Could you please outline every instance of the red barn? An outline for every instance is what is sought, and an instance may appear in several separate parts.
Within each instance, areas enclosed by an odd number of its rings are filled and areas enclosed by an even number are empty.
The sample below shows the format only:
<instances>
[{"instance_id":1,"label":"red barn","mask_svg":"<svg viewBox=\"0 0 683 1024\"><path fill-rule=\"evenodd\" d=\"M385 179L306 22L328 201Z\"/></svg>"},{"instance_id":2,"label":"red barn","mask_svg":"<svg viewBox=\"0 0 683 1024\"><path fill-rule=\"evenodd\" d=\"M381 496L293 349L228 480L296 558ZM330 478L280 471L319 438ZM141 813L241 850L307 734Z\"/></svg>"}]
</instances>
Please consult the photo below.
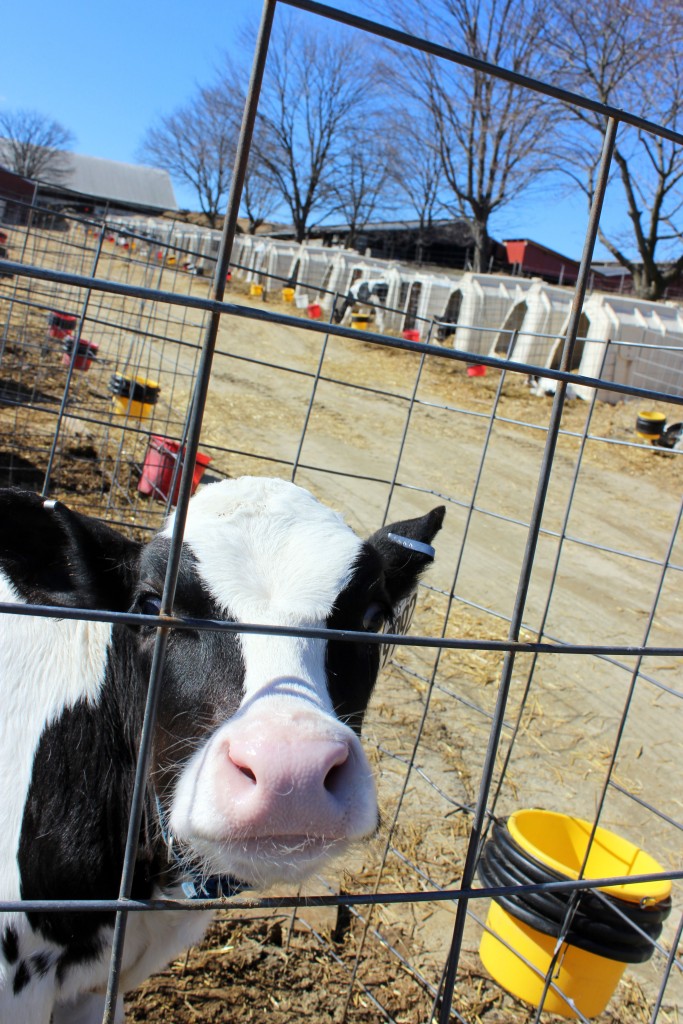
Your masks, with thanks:
<instances>
[{"instance_id":1,"label":"red barn","mask_svg":"<svg viewBox=\"0 0 683 1024\"><path fill-rule=\"evenodd\" d=\"M529 239L513 239L504 242L508 262L511 266L511 272L527 276L536 276L551 283L573 285L578 277L579 262L569 258ZM618 291L627 293L632 291L632 278L629 272L617 264L592 264L589 287L611 292Z\"/></svg>"},{"instance_id":2,"label":"red barn","mask_svg":"<svg viewBox=\"0 0 683 1024\"><path fill-rule=\"evenodd\" d=\"M22 222L26 219L25 210L33 203L36 187L34 183L0 165L0 220L7 224Z\"/></svg>"},{"instance_id":3,"label":"red barn","mask_svg":"<svg viewBox=\"0 0 683 1024\"><path fill-rule=\"evenodd\" d=\"M577 278L580 263L528 239L504 240L508 261L514 269L514 273L520 273L527 276L538 276L549 282L563 284L574 284Z\"/></svg>"}]
</instances>

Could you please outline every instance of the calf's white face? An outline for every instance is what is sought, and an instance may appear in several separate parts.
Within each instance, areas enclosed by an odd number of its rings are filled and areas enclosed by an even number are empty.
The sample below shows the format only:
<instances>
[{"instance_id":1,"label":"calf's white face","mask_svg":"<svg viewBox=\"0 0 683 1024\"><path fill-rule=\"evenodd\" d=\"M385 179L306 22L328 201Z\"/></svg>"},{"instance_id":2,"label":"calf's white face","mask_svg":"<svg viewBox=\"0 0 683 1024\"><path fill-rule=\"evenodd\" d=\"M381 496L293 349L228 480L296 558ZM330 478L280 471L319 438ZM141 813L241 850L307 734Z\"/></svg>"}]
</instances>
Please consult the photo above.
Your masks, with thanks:
<instances>
[{"instance_id":1,"label":"calf's white face","mask_svg":"<svg viewBox=\"0 0 683 1024\"><path fill-rule=\"evenodd\" d=\"M171 800L170 828L177 841L201 855L208 871L229 873L258 887L277 881L298 881L351 841L374 833L377 825L377 808L371 771L356 733L336 717L328 684L325 640L245 633L237 637L243 665L240 707L196 752L181 773ZM194 499L185 532L185 544L195 558L197 572L222 617L248 623L295 627L325 627L339 595L350 584L363 544L337 514L319 504L306 491L280 481L246 479L221 487L208 488ZM170 537L172 521L163 533Z\"/></svg>"}]
</instances>

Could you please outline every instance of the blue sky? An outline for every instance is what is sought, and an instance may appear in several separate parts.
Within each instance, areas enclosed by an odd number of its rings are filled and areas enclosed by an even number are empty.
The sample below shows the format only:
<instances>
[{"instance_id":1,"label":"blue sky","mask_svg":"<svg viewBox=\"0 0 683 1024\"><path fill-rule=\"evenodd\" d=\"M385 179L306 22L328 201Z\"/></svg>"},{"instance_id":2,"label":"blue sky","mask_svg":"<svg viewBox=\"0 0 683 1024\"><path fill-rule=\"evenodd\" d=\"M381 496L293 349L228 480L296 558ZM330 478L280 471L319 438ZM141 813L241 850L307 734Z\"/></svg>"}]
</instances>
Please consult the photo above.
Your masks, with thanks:
<instances>
[{"instance_id":1,"label":"blue sky","mask_svg":"<svg viewBox=\"0 0 683 1024\"><path fill-rule=\"evenodd\" d=\"M136 162L136 153L147 128L161 116L185 102L198 84L211 81L225 51L242 57L241 31L246 24L259 24L261 0L196 0L192 2L145 0L102 0L98 3L70 0L63 4L35 0L29 5L6 3L2 15L3 52L0 61L0 110L34 109L59 121L76 135L76 152L124 162ZM546 190L517 203L495 219L491 231L497 238L529 237L575 258L579 257L587 218L584 202L579 196L563 197ZM368 14L359 0L335 0L338 7ZM175 186L179 205L197 208L190 194Z\"/></svg>"}]
</instances>

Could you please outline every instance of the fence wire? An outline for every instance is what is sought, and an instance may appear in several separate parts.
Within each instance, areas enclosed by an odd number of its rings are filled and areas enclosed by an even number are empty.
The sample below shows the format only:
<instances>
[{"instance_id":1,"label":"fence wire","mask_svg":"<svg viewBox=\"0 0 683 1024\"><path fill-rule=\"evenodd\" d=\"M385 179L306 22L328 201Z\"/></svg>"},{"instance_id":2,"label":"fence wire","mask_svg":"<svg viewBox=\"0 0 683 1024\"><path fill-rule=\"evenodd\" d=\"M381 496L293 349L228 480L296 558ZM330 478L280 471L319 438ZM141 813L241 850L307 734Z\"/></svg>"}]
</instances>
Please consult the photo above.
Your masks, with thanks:
<instances>
[{"instance_id":1,"label":"fence wire","mask_svg":"<svg viewBox=\"0 0 683 1024\"><path fill-rule=\"evenodd\" d=\"M435 572L423 585L413 636L377 638L395 646L389 668L391 693L368 718L366 741L375 745L385 820L375 864L351 876L356 888L320 878L317 892L259 899L234 897L232 912L292 909L290 933L298 923L347 977L342 1018L350 1019L359 993L387 1021L406 1020L366 971L379 947L424 996L420 1019L473 1022L479 1011L458 998L480 938L492 931L480 903L493 897L570 894L554 957L544 975L535 1021L557 985L554 970L581 893L626 881L623 875L585 880L586 858L576 880L497 886L477 885L477 867L493 824L526 803L589 819L630 835L664 864L662 872L641 876L679 882L682 818L677 780L681 727L681 502L666 474L680 478L682 449L658 449L632 432L612 432L603 410L631 423L643 403L672 415L683 403L683 359L675 340L590 339L582 323L617 127L621 122L681 144L683 138L666 128L384 26L308 0L279 2L604 115L607 125L577 283L565 294L562 334L524 329L509 303L492 324L449 322L445 300L439 313L416 313L407 286L396 306L366 302L370 327L396 323L396 329L358 329L339 318L350 284L333 289L302 271L269 271L235 232L276 2L265 0L223 233L194 233L172 222L57 216L37 199L13 227L9 257L0 262L1 481L67 497L68 503L145 537L176 507L176 512L148 694L119 899L5 902L0 910L117 911L104 1024L114 1021L128 914L167 909L202 910L213 901L134 901L130 893L169 627L278 633L253 624L199 622L174 616L173 606L184 528L198 458L210 459L204 480L251 472L290 476L350 513L367 531L435 498L449 507ZM668 1021L682 991L680 885L674 885L672 916L642 978L650 1021ZM187 452L162 494L144 494L138 487L149 443L158 438ZM147 422L116 410L110 379L127 374L155 384L160 396ZM309 912L337 907L337 927L355 935L354 955L343 955ZM49 337L49 316L57 308L78 323L72 340ZM59 608L59 617L138 622L146 618ZM552 397L528 399L528 380L551 382ZM277 293L290 285L307 300L293 311ZM457 347L464 328L486 339L482 347ZM340 433L328 411L347 405L351 411ZM627 380L614 370L621 355L636 369ZM304 634L351 641L354 635L308 630ZM50 616L56 609L28 607L20 613ZM278 415L285 394L293 425ZM371 437L347 433L355 419ZM581 355L591 346L596 350L588 371ZM327 317L311 319L311 297ZM631 489L612 482L630 473ZM418 339L401 333L418 325Z\"/></svg>"}]
</instances>

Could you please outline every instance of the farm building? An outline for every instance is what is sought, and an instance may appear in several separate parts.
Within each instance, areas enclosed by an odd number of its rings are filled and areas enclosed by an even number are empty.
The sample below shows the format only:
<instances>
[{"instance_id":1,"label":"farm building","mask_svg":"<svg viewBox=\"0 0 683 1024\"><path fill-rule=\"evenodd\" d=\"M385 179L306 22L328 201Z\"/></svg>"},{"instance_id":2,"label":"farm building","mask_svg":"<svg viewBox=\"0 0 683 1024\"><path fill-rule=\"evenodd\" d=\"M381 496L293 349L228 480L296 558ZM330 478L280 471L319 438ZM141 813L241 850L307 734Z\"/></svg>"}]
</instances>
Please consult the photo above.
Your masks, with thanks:
<instances>
[{"instance_id":1,"label":"farm building","mask_svg":"<svg viewBox=\"0 0 683 1024\"><path fill-rule=\"evenodd\" d=\"M0 222L7 224L19 223L22 216L21 212L23 207L30 206L34 199L36 187L34 183L10 171L0 165Z\"/></svg>"},{"instance_id":2,"label":"farm building","mask_svg":"<svg viewBox=\"0 0 683 1024\"><path fill-rule=\"evenodd\" d=\"M426 226L415 220L380 221L368 223L355 233L352 244L357 251L376 258L393 261L413 263L424 263L465 269L472 255L474 242L471 225L465 218L434 220ZM338 246L347 244L351 230L348 224L322 225L315 232L324 245ZM494 242L495 260L504 259L504 251Z\"/></svg>"},{"instance_id":3,"label":"farm building","mask_svg":"<svg viewBox=\"0 0 683 1024\"><path fill-rule=\"evenodd\" d=\"M513 274L522 274L526 276L537 276L554 283L571 285L575 283L580 263L531 240L523 239L504 240L507 261L511 268Z\"/></svg>"},{"instance_id":4,"label":"farm building","mask_svg":"<svg viewBox=\"0 0 683 1024\"><path fill-rule=\"evenodd\" d=\"M455 283L451 284L451 292L439 313L433 313L440 321L436 336L443 342L452 342L454 347L473 354L506 354L511 331L520 329L527 312L526 296L533 284L529 279L500 275L466 273Z\"/></svg>"},{"instance_id":5,"label":"farm building","mask_svg":"<svg viewBox=\"0 0 683 1024\"><path fill-rule=\"evenodd\" d=\"M575 283L579 266L579 262L534 241L525 239L505 240L506 259L511 273L538 277L549 283L571 285ZM594 261L591 265L590 289L609 292L630 293L633 288L633 279L629 270L617 262ZM667 289L666 297L675 297L681 294L680 281L676 281Z\"/></svg>"},{"instance_id":6,"label":"farm building","mask_svg":"<svg viewBox=\"0 0 683 1024\"><path fill-rule=\"evenodd\" d=\"M431 340L473 355L505 356L514 341L513 359L543 368L557 368L571 308L572 292L568 287L550 284L542 279L500 274L440 273L410 264L363 257L355 251L305 243L297 244L268 236L236 235L232 246L231 267L235 280L258 286L265 301L279 298L283 288L294 287L293 305L302 310L315 305L324 317L330 316L336 295L335 320L350 326L358 310L367 312L367 327L400 334L407 330L411 340ZM677 306L671 303L651 303L595 289L583 305L572 371L580 370L585 338L604 346L605 341L632 343L633 330L650 330L648 347L641 350L632 371L644 386L653 386L667 377L666 393L681 394L682 383L675 368L676 360L662 354L671 334L677 347ZM157 218L113 218L122 242L130 234L158 243L180 268L211 276L220 247L220 232ZM581 373L594 374L595 349ZM621 367L614 380L632 379Z\"/></svg>"},{"instance_id":7,"label":"farm building","mask_svg":"<svg viewBox=\"0 0 683 1024\"><path fill-rule=\"evenodd\" d=\"M579 372L588 376L595 376L640 388L653 387L666 394L679 396L683 394L683 368L681 361L683 350L683 312L678 305L663 303L653 303L624 296L594 294L586 302L584 308L586 340L583 345ZM597 395L601 400L614 401L614 396L602 389ZM590 389L585 387L577 389L587 398Z\"/></svg>"},{"instance_id":8,"label":"farm building","mask_svg":"<svg viewBox=\"0 0 683 1024\"><path fill-rule=\"evenodd\" d=\"M71 154L68 171L59 182L41 184L41 197L51 206L75 208L90 207L94 213L107 207L115 211L175 211L178 207L168 172L146 166L129 164L78 154Z\"/></svg>"},{"instance_id":9,"label":"farm building","mask_svg":"<svg viewBox=\"0 0 683 1024\"><path fill-rule=\"evenodd\" d=\"M130 164L74 153L63 153L59 166L53 175L37 183L41 205L55 210L68 209L97 215L107 209L113 212L133 211L155 213L178 210L170 177L167 171L147 166ZM0 166L3 158L3 140L0 138Z\"/></svg>"}]
</instances>

